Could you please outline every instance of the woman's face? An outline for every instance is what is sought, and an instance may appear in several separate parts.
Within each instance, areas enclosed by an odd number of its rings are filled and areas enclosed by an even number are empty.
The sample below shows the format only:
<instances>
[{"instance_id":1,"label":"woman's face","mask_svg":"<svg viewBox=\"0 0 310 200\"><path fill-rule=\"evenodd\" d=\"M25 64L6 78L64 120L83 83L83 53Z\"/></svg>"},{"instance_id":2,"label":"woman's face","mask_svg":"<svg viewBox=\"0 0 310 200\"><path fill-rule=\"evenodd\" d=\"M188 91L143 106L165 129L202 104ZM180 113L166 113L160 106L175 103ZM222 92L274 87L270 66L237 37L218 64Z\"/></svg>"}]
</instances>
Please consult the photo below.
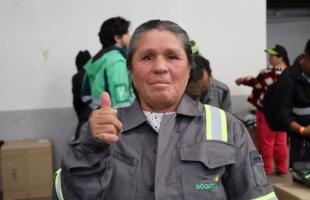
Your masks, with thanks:
<instances>
[{"instance_id":1,"label":"woman's face","mask_svg":"<svg viewBox=\"0 0 310 200\"><path fill-rule=\"evenodd\" d=\"M176 107L184 93L189 78L190 68L188 60L185 51L181 42L171 31L161 30L154 29L144 33L136 44L136 48L132 60L132 69L131 73L134 86L136 90L143 110L157 112L167 112L175 111Z\"/></svg>"},{"instance_id":2,"label":"woman's face","mask_svg":"<svg viewBox=\"0 0 310 200\"><path fill-rule=\"evenodd\" d=\"M270 65L275 66L277 66L281 64L282 62L282 57L278 57L273 55L270 55L269 58Z\"/></svg>"}]
</instances>

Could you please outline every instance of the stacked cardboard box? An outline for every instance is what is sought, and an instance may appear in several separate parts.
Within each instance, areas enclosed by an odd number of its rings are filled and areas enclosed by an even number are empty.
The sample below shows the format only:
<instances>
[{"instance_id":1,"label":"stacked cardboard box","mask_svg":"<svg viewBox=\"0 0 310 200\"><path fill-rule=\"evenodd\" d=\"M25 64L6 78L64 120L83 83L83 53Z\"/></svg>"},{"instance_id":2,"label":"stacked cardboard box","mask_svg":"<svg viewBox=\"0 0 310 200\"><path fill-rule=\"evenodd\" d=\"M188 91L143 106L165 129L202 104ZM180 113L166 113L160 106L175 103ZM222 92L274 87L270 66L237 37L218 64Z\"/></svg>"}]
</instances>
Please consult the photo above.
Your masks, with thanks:
<instances>
[{"instance_id":1,"label":"stacked cardboard box","mask_svg":"<svg viewBox=\"0 0 310 200\"><path fill-rule=\"evenodd\" d=\"M4 200L8 200L42 198L50 198L52 194L52 174L53 170L52 165L52 145L50 140L45 139L43 140L26 140L8 141L1 147L1 166L2 176L3 194Z\"/></svg>"}]
</instances>

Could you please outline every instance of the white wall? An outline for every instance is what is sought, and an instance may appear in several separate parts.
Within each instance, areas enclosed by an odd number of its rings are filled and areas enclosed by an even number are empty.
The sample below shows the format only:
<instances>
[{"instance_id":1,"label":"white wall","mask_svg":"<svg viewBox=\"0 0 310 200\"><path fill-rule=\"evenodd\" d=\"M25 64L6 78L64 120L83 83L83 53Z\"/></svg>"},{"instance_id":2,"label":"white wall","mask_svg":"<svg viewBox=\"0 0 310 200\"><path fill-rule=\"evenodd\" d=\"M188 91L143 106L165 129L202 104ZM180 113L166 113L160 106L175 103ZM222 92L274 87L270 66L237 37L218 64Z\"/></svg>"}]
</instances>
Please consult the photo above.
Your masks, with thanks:
<instances>
[{"instance_id":1,"label":"white wall","mask_svg":"<svg viewBox=\"0 0 310 200\"><path fill-rule=\"evenodd\" d=\"M65 107L71 107L71 76L75 71L74 60L78 50L87 49L94 55L100 47L97 35L101 23L109 17L120 15L132 21L132 30L144 21L154 18L167 19L175 21L185 28L191 37L198 42L202 52L211 62L215 77L227 83L232 88L232 94L249 94L249 89L235 86L234 79L242 75L255 74L265 65L265 56L263 52L266 45L266 2L259 0L236 0L232 1L222 0L215 1L211 0L159 0L155 1L133 0L129 1L113 0L92 0L88 1L82 0L0 0L0 25L1 29L0 46L0 82L1 88L0 111L31 109Z\"/></svg>"},{"instance_id":2,"label":"white wall","mask_svg":"<svg viewBox=\"0 0 310 200\"><path fill-rule=\"evenodd\" d=\"M241 0L227 1L223 0L215 1L187 1L181 1L182 13L189 13L183 19L181 23L188 32L199 44L203 55L210 60L214 77L226 83L231 89L232 95L249 95L250 89L243 86L236 86L234 80L240 76L251 75L256 75L265 65L265 54L263 50L266 48L266 2L259 0Z\"/></svg>"},{"instance_id":3,"label":"white wall","mask_svg":"<svg viewBox=\"0 0 310 200\"><path fill-rule=\"evenodd\" d=\"M286 19L274 20L267 23L267 36L268 34L267 44L270 48L276 44L282 44L287 49L291 64L292 64L297 56L303 52L305 45L307 41L310 37L310 18L305 18L301 19Z\"/></svg>"}]
</instances>

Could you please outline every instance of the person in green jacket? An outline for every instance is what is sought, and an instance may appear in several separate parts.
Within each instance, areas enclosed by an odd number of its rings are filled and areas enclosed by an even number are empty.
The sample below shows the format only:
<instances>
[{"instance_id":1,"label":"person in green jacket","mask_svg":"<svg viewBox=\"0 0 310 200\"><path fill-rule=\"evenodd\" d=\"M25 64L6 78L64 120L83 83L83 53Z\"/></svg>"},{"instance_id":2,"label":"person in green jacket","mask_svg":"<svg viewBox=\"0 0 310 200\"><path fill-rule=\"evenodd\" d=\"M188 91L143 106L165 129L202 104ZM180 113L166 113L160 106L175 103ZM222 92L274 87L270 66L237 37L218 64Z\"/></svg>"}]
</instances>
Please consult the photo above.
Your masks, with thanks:
<instances>
[{"instance_id":1,"label":"person in green jacket","mask_svg":"<svg viewBox=\"0 0 310 200\"><path fill-rule=\"evenodd\" d=\"M97 109L100 105L101 94L105 91L110 94L113 108L128 107L133 101L134 97L134 93L131 85L131 81L126 66L126 49L130 39L130 35L128 29L131 23L122 17L113 17L103 22L99 34L99 38L103 48L92 58L87 63L84 68L86 73L84 77L81 95L84 102L87 102L92 109Z\"/></svg>"}]
</instances>

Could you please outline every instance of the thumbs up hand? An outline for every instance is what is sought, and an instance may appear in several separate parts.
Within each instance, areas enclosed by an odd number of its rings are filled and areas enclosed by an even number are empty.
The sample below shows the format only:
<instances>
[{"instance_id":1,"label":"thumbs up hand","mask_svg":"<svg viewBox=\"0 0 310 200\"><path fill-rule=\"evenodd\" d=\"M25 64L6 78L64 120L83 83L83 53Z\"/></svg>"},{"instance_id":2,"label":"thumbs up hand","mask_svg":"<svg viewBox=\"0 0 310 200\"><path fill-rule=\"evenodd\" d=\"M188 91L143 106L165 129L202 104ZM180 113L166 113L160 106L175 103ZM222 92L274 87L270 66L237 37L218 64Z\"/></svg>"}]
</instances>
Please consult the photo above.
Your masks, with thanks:
<instances>
[{"instance_id":1,"label":"thumbs up hand","mask_svg":"<svg viewBox=\"0 0 310 200\"><path fill-rule=\"evenodd\" d=\"M97 110L93 111L93 112L89 120L91 129L92 131L93 137L105 143L111 144L117 142L119 138L118 134L122 131L122 127L123 127L122 123L117 119L116 112L111 106L111 102L109 94L106 92L104 92L101 97L101 108Z\"/></svg>"}]
</instances>

